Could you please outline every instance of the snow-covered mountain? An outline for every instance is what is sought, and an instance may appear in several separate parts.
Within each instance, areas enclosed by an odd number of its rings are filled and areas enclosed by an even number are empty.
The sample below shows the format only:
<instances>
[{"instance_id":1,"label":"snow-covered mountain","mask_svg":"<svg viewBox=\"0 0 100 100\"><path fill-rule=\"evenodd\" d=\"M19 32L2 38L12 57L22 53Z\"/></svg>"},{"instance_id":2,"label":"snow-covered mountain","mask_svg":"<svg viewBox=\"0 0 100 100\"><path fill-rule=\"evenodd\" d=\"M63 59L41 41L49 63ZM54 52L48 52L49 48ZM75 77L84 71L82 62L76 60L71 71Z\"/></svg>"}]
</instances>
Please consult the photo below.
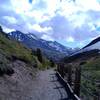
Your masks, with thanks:
<instances>
[{"instance_id":1,"label":"snow-covered mountain","mask_svg":"<svg viewBox=\"0 0 100 100\"><path fill-rule=\"evenodd\" d=\"M83 49L90 50L96 49L100 50L100 37L97 38L93 40L93 41L83 48Z\"/></svg>"},{"instance_id":2,"label":"snow-covered mountain","mask_svg":"<svg viewBox=\"0 0 100 100\"><path fill-rule=\"evenodd\" d=\"M96 49L100 50L100 41L96 43L87 47L82 50L84 51L88 51Z\"/></svg>"},{"instance_id":3,"label":"snow-covered mountain","mask_svg":"<svg viewBox=\"0 0 100 100\"><path fill-rule=\"evenodd\" d=\"M20 42L27 46L28 47L34 50L34 49L39 48L40 48L47 57L55 59L59 59L65 57L63 56L67 56L73 53L74 51L75 53L75 50L71 48L63 46L63 45L55 41L47 41L39 38L35 35L31 33L25 34L19 31L15 31L8 33L9 37L13 39L15 39Z\"/></svg>"},{"instance_id":4,"label":"snow-covered mountain","mask_svg":"<svg viewBox=\"0 0 100 100\"><path fill-rule=\"evenodd\" d=\"M100 50L100 37L97 38L92 41L87 45L77 52L75 53L80 53L89 51L94 50Z\"/></svg>"},{"instance_id":5,"label":"snow-covered mountain","mask_svg":"<svg viewBox=\"0 0 100 100\"><path fill-rule=\"evenodd\" d=\"M66 57L63 59L61 59L65 62L71 62L77 59L86 59L90 57L97 56L99 56L100 54L100 37L97 38L92 41L87 45L78 51L74 53L68 57Z\"/></svg>"},{"instance_id":6,"label":"snow-covered mountain","mask_svg":"<svg viewBox=\"0 0 100 100\"><path fill-rule=\"evenodd\" d=\"M84 52L87 52L95 50L99 51L100 49L100 37L97 38L93 40L87 45L81 49L78 50L74 53L69 56L73 56Z\"/></svg>"},{"instance_id":7,"label":"snow-covered mountain","mask_svg":"<svg viewBox=\"0 0 100 100\"><path fill-rule=\"evenodd\" d=\"M35 35L31 33L27 34L27 36L33 39L38 40L39 38Z\"/></svg>"}]
</instances>

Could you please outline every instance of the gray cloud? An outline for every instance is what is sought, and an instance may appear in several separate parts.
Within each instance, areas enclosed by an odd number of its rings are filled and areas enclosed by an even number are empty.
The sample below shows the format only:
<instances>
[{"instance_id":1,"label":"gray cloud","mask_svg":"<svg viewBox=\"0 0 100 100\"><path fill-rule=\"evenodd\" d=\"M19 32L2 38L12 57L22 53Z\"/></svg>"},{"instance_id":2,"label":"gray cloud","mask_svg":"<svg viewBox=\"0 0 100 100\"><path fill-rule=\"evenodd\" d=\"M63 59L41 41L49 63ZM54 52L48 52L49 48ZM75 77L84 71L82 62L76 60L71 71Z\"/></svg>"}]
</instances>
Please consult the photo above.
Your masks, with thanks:
<instances>
[{"instance_id":1,"label":"gray cloud","mask_svg":"<svg viewBox=\"0 0 100 100\"><path fill-rule=\"evenodd\" d=\"M67 19L63 16L58 15L56 16L49 21L45 22L41 24L43 27L49 26L52 27L53 31L53 33L52 37L56 39L65 39L70 36L71 36L77 41L81 41L95 37L99 34L98 33L96 30L91 30L91 27L87 24L90 22L85 21L87 22L83 22L85 23L80 27L74 27L73 24L74 23L72 23ZM92 13L88 16L90 17L91 15L91 19L92 18L91 14L95 14L95 12L90 12ZM95 15L95 18L93 15L94 20L96 20L97 19ZM93 21L92 24L94 23Z\"/></svg>"},{"instance_id":2,"label":"gray cloud","mask_svg":"<svg viewBox=\"0 0 100 100\"><path fill-rule=\"evenodd\" d=\"M82 42L90 39L95 37L99 35L100 33L98 28L100 27L98 23L100 23L100 11L97 11L89 10L85 12L81 11L78 12L69 16L69 18L67 15L67 17L58 13L59 11L59 9L54 12L56 14L48 19L48 20L38 23L37 22L33 15L32 17L25 15L19 14L14 11L10 3L10 0L0 0L0 24L9 28L22 31L23 32L30 32L34 33L40 37L46 35L51 38L55 40L64 41L67 43L67 41L68 37L72 37L74 39L75 43ZM36 24L40 25L41 28L50 27L53 29L47 32L38 32L35 30L31 29L30 30L28 25L32 25ZM36 5L33 6L31 10L38 10L42 12L42 10L46 9L47 4L43 1L39 0L36 4ZM85 18L83 23L78 26L75 26L74 24L74 20L69 20L75 16L80 16L81 19L78 20L78 17L75 17L76 23L76 25L78 21L80 24L80 20L83 19L83 15L84 15L88 16ZM10 21L8 21L3 17L7 16L15 18L18 21L14 24L10 23ZM46 11L46 13L44 13L45 16L49 16ZM26 13L25 11L24 14Z\"/></svg>"},{"instance_id":3,"label":"gray cloud","mask_svg":"<svg viewBox=\"0 0 100 100\"><path fill-rule=\"evenodd\" d=\"M72 29L71 30L72 26L68 20L63 16L59 15L57 15L54 17L49 21L45 22L41 24L43 27L49 26L52 27L53 31L52 37L54 37L56 39L65 39L63 38L67 39L65 38L69 36L71 35L73 34L71 34L73 30Z\"/></svg>"}]
</instances>

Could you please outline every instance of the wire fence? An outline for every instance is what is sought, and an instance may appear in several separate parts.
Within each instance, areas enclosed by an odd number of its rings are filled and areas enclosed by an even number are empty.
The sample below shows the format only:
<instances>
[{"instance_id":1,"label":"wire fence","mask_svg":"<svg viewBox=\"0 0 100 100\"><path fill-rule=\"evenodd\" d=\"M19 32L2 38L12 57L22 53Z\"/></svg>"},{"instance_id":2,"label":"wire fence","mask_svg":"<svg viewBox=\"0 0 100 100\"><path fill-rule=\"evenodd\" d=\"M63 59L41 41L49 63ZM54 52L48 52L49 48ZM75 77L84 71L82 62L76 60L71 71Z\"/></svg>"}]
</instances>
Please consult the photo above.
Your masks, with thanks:
<instances>
[{"instance_id":1,"label":"wire fence","mask_svg":"<svg viewBox=\"0 0 100 100\"><path fill-rule=\"evenodd\" d=\"M87 74L83 73L83 71L80 67L72 68L71 65L69 65L66 67L65 68L63 64L60 64L57 68L58 72L62 75L63 78L65 78L72 88L75 94L81 97L82 99L83 100L100 100L100 89L98 89L98 87L96 85L97 82L89 76ZM86 71L88 70L83 70Z\"/></svg>"}]
</instances>

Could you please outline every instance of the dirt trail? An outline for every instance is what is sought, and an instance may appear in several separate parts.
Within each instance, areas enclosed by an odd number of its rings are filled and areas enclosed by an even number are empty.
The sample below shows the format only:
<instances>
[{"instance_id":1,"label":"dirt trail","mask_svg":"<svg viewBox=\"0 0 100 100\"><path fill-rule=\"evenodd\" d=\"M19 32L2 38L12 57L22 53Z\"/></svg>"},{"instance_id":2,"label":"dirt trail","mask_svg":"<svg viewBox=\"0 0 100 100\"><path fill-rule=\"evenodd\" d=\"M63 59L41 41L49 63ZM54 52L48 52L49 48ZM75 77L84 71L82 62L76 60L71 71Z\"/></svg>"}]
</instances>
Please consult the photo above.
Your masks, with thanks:
<instances>
[{"instance_id":1,"label":"dirt trail","mask_svg":"<svg viewBox=\"0 0 100 100\"><path fill-rule=\"evenodd\" d=\"M32 96L33 100L68 100L66 99L67 97L67 96L66 92L62 86L57 80L57 79L55 75L55 71L54 73L53 69L48 69L50 70L40 71L39 73L34 81L36 83L34 83L33 98Z\"/></svg>"},{"instance_id":2,"label":"dirt trail","mask_svg":"<svg viewBox=\"0 0 100 100\"><path fill-rule=\"evenodd\" d=\"M2 77L0 77L0 100L66 100L67 96L66 92L59 82L58 82L56 77L55 75L55 71L53 69L49 69L44 71L36 71L34 68L33 71L31 67L27 67L26 64L20 61L17 61L10 65L14 66L13 67L15 72L12 76L8 76L6 75Z\"/></svg>"}]
</instances>

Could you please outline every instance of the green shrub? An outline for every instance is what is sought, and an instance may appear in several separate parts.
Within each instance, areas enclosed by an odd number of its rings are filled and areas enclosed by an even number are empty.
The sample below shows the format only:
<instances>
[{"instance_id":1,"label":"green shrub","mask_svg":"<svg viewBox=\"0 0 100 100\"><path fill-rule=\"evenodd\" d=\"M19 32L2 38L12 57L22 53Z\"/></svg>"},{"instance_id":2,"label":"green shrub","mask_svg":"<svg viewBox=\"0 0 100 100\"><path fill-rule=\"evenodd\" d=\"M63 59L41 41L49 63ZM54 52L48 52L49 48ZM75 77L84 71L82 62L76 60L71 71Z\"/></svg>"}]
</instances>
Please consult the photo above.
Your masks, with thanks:
<instances>
[{"instance_id":1,"label":"green shrub","mask_svg":"<svg viewBox=\"0 0 100 100\"><path fill-rule=\"evenodd\" d=\"M9 62L4 55L0 54L0 76L3 76L4 74L11 75L14 73L14 70L9 66L8 65Z\"/></svg>"},{"instance_id":2,"label":"green shrub","mask_svg":"<svg viewBox=\"0 0 100 100\"><path fill-rule=\"evenodd\" d=\"M35 58L34 60L34 55L32 55L32 51L29 49L25 48L22 44L18 42L13 40L14 41L10 40L4 36L5 35L0 34L0 51L4 53L7 58L12 58L13 56L20 60L22 60L31 64L34 64L35 60L34 62Z\"/></svg>"},{"instance_id":3,"label":"green shrub","mask_svg":"<svg viewBox=\"0 0 100 100\"><path fill-rule=\"evenodd\" d=\"M100 70L100 58L95 59L91 60L90 60L83 66L83 70Z\"/></svg>"}]
</instances>

